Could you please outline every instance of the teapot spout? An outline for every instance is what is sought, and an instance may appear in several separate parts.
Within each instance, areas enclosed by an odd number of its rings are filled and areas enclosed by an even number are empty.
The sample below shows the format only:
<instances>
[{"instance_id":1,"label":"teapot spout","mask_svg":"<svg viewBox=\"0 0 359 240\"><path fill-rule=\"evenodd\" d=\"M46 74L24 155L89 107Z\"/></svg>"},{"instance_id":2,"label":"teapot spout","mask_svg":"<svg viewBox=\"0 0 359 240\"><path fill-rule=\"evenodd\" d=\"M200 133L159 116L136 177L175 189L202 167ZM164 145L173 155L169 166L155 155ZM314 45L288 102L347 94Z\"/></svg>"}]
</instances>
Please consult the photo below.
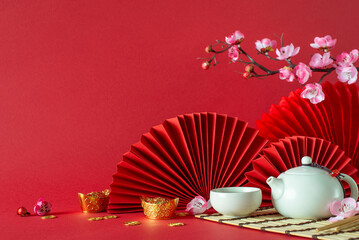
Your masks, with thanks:
<instances>
[{"instance_id":1,"label":"teapot spout","mask_svg":"<svg viewBox=\"0 0 359 240\"><path fill-rule=\"evenodd\" d=\"M283 180L281 179L276 178L272 176L266 180L267 184L271 187L271 192L273 199L279 199L282 195L284 191L284 189Z\"/></svg>"}]
</instances>

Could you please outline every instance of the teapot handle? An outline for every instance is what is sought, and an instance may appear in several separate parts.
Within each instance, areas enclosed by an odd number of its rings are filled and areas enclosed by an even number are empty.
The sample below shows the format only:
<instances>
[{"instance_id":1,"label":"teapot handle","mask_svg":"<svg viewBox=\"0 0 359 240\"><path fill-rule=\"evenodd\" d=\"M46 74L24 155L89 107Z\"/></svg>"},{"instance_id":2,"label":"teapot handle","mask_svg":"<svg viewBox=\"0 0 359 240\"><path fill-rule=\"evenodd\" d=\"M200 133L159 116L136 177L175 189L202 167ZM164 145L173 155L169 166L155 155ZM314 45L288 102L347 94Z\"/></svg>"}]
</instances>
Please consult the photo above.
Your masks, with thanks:
<instances>
[{"instance_id":1,"label":"teapot handle","mask_svg":"<svg viewBox=\"0 0 359 240\"><path fill-rule=\"evenodd\" d=\"M348 183L350 187L351 192L350 197L356 200L355 201L359 200L358 199L358 187L356 183L349 175L341 173L340 175L344 177L340 178L342 180Z\"/></svg>"}]
</instances>

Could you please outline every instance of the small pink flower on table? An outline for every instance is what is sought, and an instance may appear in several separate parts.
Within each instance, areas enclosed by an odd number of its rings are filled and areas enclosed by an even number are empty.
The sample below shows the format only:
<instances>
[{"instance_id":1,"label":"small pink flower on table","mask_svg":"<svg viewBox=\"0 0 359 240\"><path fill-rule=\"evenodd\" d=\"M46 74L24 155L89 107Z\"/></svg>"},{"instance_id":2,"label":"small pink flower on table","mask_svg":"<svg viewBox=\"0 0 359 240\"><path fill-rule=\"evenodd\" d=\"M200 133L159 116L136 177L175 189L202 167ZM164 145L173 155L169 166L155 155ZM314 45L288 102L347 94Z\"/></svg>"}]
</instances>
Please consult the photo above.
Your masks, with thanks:
<instances>
[{"instance_id":1,"label":"small pink flower on table","mask_svg":"<svg viewBox=\"0 0 359 240\"><path fill-rule=\"evenodd\" d=\"M239 53L240 54L238 46L232 46L228 51L228 57L231 58L233 62L237 61L239 57Z\"/></svg>"},{"instance_id":2,"label":"small pink flower on table","mask_svg":"<svg viewBox=\"0 0 359 240\"><path fill-rule=\"evenodd\" d=\"M335 222L341 220L345 218L351 217L359 213L359 204L352 198L345 198L341 201L335 200L335 201L331 203L330 208L331 213L336 216L328 219L331 222Z\"/></svg>"},{"instance_id":3,"label":"small pink flower on table","mask_svg":"<svg viewBox=\"0 0 359 240\"><path fill-rule=\"evenodd\" d=\"M333 38L329 35L328 35L324 37L315 37L314 42L315 43L311 43L310 46L316 49L320 49L325 51L326 52L335 46L337 39L331 39Z\"/></svg>"},{"instance_id":4,"label":"small pink flower on table","mask_svg":"<svg viewBox=\"0 0 359 240\"><path fill-rule=\"evenodd\" d=\"M307 99L309 99L311 103L316 104L323 101L325 98L325 96L322 90L322 86L320 84L316 83L314 84L306 84L305 89L301 94L301 97Z\"/></svg>"},{"instance_id":5,"label":"small pink flower on table","mask_svg":"<svg viewBox=\"0 0 359 240\"><path fill-rule=\"evenodd\" d=\"M265 53L270 51L274 51L274 47L275 49L277 45L277 42L275 40L271 40L267 38L265 38L261 40L257 40L255 43L256 49L260 52Z\"/></svg>"},{"instance_id":6,"label":"small pink flower on table","mask_svg":"<svg viewBox=\"0 0 359 240\"><path fill-rule=\"evenodd\" d=\"M34 210L35 214L40 215L40 216L45 215L51 211L51 204L43 199L41 198L40 198L37 203L34 207Z\"/></svg>"},{"instance_id":7,"label":"small pink flower on table","mask_svg":"<svg viewBox=\"0 0 359 240\"><path fill-rule=\"evenodd\" d=\"M189 202L186 207L186 211L193 215L204 213L207 210L212 207L209 199L207 202L202 196L197 196Z\"/></svg>"},{"instance_id":8,"label":"small pink flower on table","mask_svg":"<svg viewBox=\"0 0 359 240\"><path fill-rule=\"evenodd\" d=\"M288 82L293 82L295 78L295 76L293 72L293 69L289 67L286 66L282 68L279 71L279 78L283 80L286 80Z\"/></svg>"},{"instance_id":9,"label":"small pink flower on table","mask_svg":"<svg viewBox=\"0 0 359 240\"><path fill-rule=\"evenodd\" d=\"M300 47L294 48L294 46L291 42L291 44L284 47L281 47L280 50L276 49L276 54L278 55L277 59L280 60L284 60L296 55L299 53Z\"/></svg>"},{"instance_id":10,"label":"small pink flower on table","mask_svg":"<svg viewBox=\"0 0 359 240\"><path fill-rule=\"evenodd\" d=\"M349 66L356 62L358 59L358 51L359 50L355 49L348 54L347 52L343 52L337 56L337 64L340 66Z\"/></svg>"},{"instance_id":11,"label":"small pink flower on table","mask_svg":"<svg viewBox=\"0 0 359 240\"><path fill-rule=\"evenodd\" d=\"M238 31L236 31L231 35L227 37L225 37L225 39L226 43L230 45L234 45L238 44L242 42L244 38L244 36L241 32L237 30Z\"/></svg>"},{"instance_id":12,"label":"small pink flower on table","mask_svg":"<svg viewBox=\"0 0 359 240\"><path fill-rule=\"evenodd\" d=\"M306 65L304 63L300 62L294 69L294 71L297 77L299 82L302 84L306 83L311 75L312 77L312 72L310 68Z\"/></svg>"},{"instance_id":13,"label":"small pink flower on table","mask_svg":"<svg viewBox=\"0 0 359 240\"><path fill-rule=\"evenodd\" d=\"M351 65L349 66L338 66L336 69L337 76L339 80L339 81L343 82L347 82L349 84L355 83L357 80L358 71L357 70L355 66Z\"/></svg>"},{"instance_id":14,"label":"small pink flower on table","mask_svg":"<svg viewBox=\"0 0 359 240\"><path fill-rule=\"evenodd\" d=\"M312 57L309 63L309 66L316 69L321 68L327 67L329 65L333 63L333 59L330 58L330 53L324 53L323 56L321 54L317 53L315 53Z\"/></svg>"}]
</instances>

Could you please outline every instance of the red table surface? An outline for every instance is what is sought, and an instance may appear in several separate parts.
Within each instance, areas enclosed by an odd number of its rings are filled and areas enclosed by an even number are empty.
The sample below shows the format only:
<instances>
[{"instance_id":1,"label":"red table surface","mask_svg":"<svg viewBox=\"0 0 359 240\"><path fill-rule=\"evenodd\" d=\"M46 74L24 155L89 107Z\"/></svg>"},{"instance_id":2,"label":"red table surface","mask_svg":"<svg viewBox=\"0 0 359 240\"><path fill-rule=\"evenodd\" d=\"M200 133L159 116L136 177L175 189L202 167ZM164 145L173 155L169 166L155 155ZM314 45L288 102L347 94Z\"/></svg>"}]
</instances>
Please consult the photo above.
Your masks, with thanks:
<instances>
[{"instance_id":1,"label":"red table surface","mask_svg":"<svg viewBox=\"0 0 359 240\"><path fill-rule=\"evenodd\" d=\"M72 212L52 212L58 218L43 220L38 216L21 217L16 215L15 212L0 216L0 239L104 239L195 239L204 239L208 240L213 239L217 240L222 239L260 239L264 240L269 239L305 239L302 238L238 227L199 219L192 216L182 217L169 220L155 220L147 219L142 212L125 214L117 214L118 218L98 221L88 221L88 217L109 215L105 213L88 214L74 211ZM136 226L127 226L122 223L126 221L136 221L141 221L141 224ZM186 226L176 227L171 227L167 225L173 222L182 222Z\"/></svg>"},{"instance_id":2,"label":"red table surface","mask_svg":"<svg viewBox=\"0 0 359 240\"><path fill-rule=\"evenodd\" d=\"M168 221L146 220L141 213L119 215L119 219L91 222L87 221L88 215L80 213L77 198L77 192L99 191L109 187L118 162L122 161L122 155L151 127L180 114L205 111L223 113L236 117L252 126L271 105L301 86L298 82L288 83L276 75L263 79L244 79L237 73L243 71L243 64L226 64L230 61L226 54L218 55L219 66L203 71L198 57L208 57L203 48L217 39L222 41L235 30L239 30L245 34L245 41L240 45L273 71L285 66L285 62L266 61L265 56L256 56L255 41L266 37L279 40L273 34L279 35L284 32L285 45L292 43L301 47L300 53L292 59L294 63L302 62L308 63L311 55L318 51L309 46L317 35L322 37L328 34L339 40L333 51L334 57L344 51L349 52L358 46L358 16L359 1L301 0L296 1L274 0L270 1L236 0L179 1L131 0L0 0L0 239L227 239L291 239L295 237L241 228L192 218L180 219L187 225L176 228L167 226ZM23 218L16 215L16 208L23 206L30 210L40 196L53 204L53 213L59 217L51 220L42 220L38 217ZM126 227L122 223L128 220L142 220L141 226ZM332 74L325 79L333 82L337 81L336 73ZM321 75L313 73L313 81L318 81Z\"/></svg>"}]
</instances>

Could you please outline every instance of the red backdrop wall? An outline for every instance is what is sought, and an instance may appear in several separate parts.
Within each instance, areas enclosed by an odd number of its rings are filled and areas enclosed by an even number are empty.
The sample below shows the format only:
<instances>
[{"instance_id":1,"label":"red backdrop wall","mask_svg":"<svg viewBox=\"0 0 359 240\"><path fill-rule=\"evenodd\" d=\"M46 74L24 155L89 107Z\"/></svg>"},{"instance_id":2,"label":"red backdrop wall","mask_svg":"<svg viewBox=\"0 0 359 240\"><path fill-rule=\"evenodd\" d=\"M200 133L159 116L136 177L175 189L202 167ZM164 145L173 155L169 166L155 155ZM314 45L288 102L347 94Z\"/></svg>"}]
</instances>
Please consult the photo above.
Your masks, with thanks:
<instances>
[{"instance_id":1,"label":"red backdrop wall","mask_svg":"<svg viewBox=\"0 0 359 240\"><path fill-rule=\"evenodd\" d=\"M315 52L309 45L315 37L329 34L338 39L334 54L359 48L357 12L359 2L354 0L343 3L339 1L258 1L246 0L236 1L141 1L41 0L25 1L1 0L0 5L0 181L2 193L0 213L14 212L18 206L32 206L40 196L51 202L57 211L79 211L76 193L107 189L123 153L154 125L179 114L203 111L226 113L248 122L253 128L263 112L268 111L270 104L279 102L280 98L300 86L296 83L287 83L274 76L263 79L243 79L235 70L242 71L241 65L229 64L227 56L219 56L220 65L207 71L201 70L201 61L196 58L205 56L204 47L217 39L222 40L237 29L246 34L242 47L255 54L254 41L266 37L275 38L273 34L284 34L284 43L302 47L295 61L309 62L311 54ZM337 78L333 73L327 80L335 82ZM269 62L271 68L283 67L282 63L274 65ZM263 57L260 62L268 62Z\"/></svg>"}]
</instances>

